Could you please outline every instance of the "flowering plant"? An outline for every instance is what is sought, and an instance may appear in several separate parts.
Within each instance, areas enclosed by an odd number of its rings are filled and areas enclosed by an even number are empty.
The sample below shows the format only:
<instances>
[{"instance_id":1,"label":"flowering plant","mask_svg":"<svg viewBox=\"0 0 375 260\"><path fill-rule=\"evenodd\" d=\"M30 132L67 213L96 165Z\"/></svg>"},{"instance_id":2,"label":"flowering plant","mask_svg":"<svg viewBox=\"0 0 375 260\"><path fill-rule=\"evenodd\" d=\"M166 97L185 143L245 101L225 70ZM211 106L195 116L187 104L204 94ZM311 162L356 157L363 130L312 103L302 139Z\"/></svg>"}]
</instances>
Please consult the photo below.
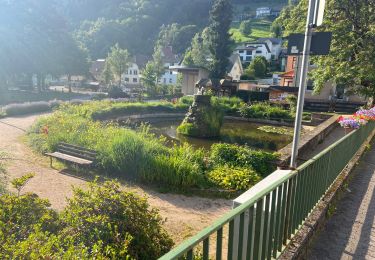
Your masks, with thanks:
<instances>
[{"instance_id":1,"label":"flowering plant","mask_svg":"<svg viewBox=\"0 0 375 260\"><path fill-rule=\"evenodd\" d=\"M340 116L339 120L338 118L338 122L342 127L346 128L350 128L357 129L360 127L361 124L359 119L353 116L347 117Z\"/></svg>"},{"instance_id":2,"label":"flowering plant","mask_svg":"<svg viewBox=\"0 0 375 260\"><path fill-rule=\"evenodd\" d=\"M363 118L367 120L375 120L375 107L372 108L368 110L362 109L358 111L357 111L355 115L357 116L361 116Z\"/></svg>"},{"instance_id":3,"label":"flowering plant","mask_svg":"<svg viewBox=\"0 0 375 260\"><path fill-rule=\"evenodd\" d=\"M365 125L366 124L371 120L375 120L375 107L372 108L367 110L363 109L361 109L351 116L345 116L347 117L341 116L339 117L338 122L341 126L345 128L349 128L358 129L361 125Z\"/></svg>"}]
</instances>

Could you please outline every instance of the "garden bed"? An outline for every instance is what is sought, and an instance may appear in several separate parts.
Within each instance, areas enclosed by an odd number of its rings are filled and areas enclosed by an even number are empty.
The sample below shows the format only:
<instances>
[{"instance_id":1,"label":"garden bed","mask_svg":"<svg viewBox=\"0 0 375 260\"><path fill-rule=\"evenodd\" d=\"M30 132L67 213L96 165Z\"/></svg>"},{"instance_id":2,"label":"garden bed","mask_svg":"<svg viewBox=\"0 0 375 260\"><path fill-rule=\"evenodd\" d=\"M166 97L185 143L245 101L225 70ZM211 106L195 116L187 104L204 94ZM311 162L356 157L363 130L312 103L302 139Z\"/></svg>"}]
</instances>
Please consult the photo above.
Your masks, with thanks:
<instances>
[{"instance_id":1,"label":"garden bed","mask_svg":"<svg viewBox=\"0 0 375 260\"><path fill-rule=\"evenodd\" d=\"M193 188L204 189L246 190L262 178L274 170L274 163L277 158L276 154L253 150L245 146L217 144L208 152L201 149L194 149L190 146L185 144L172 147L166 147L163 139L157 138L148 131L147 127L143 127L137 131L122 128L112 123L108 124L92 120L92 114L96 109L108 106L107 102L90 102L90 104L76 105L64 105L50 116L40 119L32 128L29 134L29 140L31 145L40 152L53 151L59 142L65 142L82 146L98 151L98 161L101 172L114 177L137 180L173 190L188 190Z\"/></svg>"}]
</instances>

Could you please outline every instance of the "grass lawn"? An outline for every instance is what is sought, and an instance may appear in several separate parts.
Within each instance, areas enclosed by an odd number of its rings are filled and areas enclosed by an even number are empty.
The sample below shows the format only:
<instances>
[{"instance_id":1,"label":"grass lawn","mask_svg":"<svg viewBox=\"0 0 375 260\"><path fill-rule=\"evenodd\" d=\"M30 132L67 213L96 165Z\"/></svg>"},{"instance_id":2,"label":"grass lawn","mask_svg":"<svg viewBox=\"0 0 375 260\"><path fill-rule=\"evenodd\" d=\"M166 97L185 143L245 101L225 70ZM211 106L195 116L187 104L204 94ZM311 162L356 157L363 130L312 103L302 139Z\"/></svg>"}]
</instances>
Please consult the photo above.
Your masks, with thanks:
<instances>
[{"instance_id":1,"label":"grass lawn","mask_svg":"<svg viewBox=\"0 0 375 260\"><path fill-rule=\"evenodd\" d=\"M270 27L272 23L271 21L267 20L261 20L255 19L257 20L252 20L252 30L251 34L247 35L243 35L239 30L240 23L233 23L231 30L230 28L230 32L232 35L232 39L237 43L252 41L263 37L271 37Z\"/></svg>"}]
</instances>

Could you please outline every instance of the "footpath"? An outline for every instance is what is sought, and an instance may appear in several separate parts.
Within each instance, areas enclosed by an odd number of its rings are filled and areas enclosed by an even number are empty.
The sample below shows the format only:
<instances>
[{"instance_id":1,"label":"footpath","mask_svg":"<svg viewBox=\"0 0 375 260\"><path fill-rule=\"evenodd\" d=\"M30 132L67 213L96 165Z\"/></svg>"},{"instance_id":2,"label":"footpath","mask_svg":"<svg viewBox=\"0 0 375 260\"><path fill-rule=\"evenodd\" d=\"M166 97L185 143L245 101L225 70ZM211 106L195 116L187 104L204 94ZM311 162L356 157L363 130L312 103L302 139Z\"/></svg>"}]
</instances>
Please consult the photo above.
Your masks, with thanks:
<instances>
[{"instance_id":1,"label":"footpath","mask_svg":"<svg viewBox=\"0 0 375 260\"><path fill-rule=\"evenodd\" d=\"M347 188L346 192L342 198L337 204L332 216L328 221L324 229L317 238L307 259L315 260L334 259L375 259L375 196L374 192L375 184L375 140L373 140L370 150L365 153L359 163L354 170L352 174L353 177Z\"/></svg>"}]
</instances>

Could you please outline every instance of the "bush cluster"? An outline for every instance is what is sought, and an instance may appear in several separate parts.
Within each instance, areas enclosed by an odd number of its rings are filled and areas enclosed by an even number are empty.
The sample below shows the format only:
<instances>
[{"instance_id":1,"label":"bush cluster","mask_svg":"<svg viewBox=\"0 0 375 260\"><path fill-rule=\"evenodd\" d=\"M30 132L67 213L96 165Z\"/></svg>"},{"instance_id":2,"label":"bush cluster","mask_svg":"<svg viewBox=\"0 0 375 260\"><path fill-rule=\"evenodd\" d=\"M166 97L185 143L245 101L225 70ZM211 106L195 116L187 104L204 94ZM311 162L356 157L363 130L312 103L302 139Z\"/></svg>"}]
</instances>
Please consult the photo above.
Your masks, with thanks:
<instances>
[{"instance_id":1,"label":"bush cluster","mask_svg":"<svg viewBox=\"0 0 375 260\"><path fill-rule=\"evenodd\" d=\"M54 151L59 142L65 142L86 147L97 151L97 165L101 172L123 178L133 178L154 185L159 185L174 190L187 190L193 188L204 188L211 187L217 183L209 180L207 173L219 166L227 164L231 167L249 167L262 177L273 171L272 161L278 156L260 151L254 151L246 147L235 145L217 144L212 147L211 151L196 149L186 144L167 147L164 139L156 137L149 133L147 126L137 131L119 127L112 123L104 123L91 120L92 105L83 104L78 106L70 105L64 105L51 115L39 119L29 131L29 143L37 150L41 152ZM97 107L107 105L97 103Z\"/></svg>"},{"instance_id":2,"label":"bush cluster","mask_svg":"<svg viewBox=\"0 0 375 260\"><path fill-rule=\"evenodd\" d=\"M45 101L31 102L19 104L11 104L4 107L2 109L7 116L12 116L28 114L33 113L44 112L49 111L58 106L63 102L60 101L54 100L49 102Z\"/></svg>"},{"instance_id":3,"label":"bush cluster","mask_svg":"<svg viewBox=\"0 0 375 260\"><path fill-rule=\"evenodd\" d=\"M262 102L264 103L257 103L252 105L246 106L242 106L239 111L240 111L241 116L245 117L246 118L251 118L272 119L293 119L293 115L288 111L279 106L274 106L266 102Z\"/></svg>"},{"instance_id":4,"label":"bush cluster","mask_svg":"<svg viewBox=\"0 0 375 260\"><path fill-rule=\"evenodd\" d=\"M234 190L246 190L250 188L262 179L255 171L250 168L240 167L231 167L227 165L223 165L215 168L208 173L208 177L211 182L220 187L225 189Z\"/></svg>"},{"instance_id":5,"label":"bush cluster","mask_svg":"<svg viewBox=\"0 0 375 260\"><path fill-rule=\"evenodd\" d=\"M250 168L252 169L261 176L264 177L270 174L276 169L275 162L278 158L278 155L275 153L264 152L264 151L253 150L246 146L241 146L230 144L219 143L215 144L211 147L210 158L210 162L214 165L229 165L235 167L239 167Z\"/></svg>"},{"instance_id":6,"label":"bush cluster","mask_svg":"<svg viewBox=\"0 0 375 260\"><path fill-rule=\"evenodd\" d=\"M156 209L151 208L145 199L131 193L122 191L118 183L114 182L106 182L101 186L95 182L90 184L89 190L74 189L72 198L68 200L68 205L62 212L58 213L51 209L48 201L39 198L34 194L27 194L19 196L7 194L0 197L0 259L156 259L170 250L173 245L173 241L162 227L163 221Z\"/></svg>"}]
</instances>

